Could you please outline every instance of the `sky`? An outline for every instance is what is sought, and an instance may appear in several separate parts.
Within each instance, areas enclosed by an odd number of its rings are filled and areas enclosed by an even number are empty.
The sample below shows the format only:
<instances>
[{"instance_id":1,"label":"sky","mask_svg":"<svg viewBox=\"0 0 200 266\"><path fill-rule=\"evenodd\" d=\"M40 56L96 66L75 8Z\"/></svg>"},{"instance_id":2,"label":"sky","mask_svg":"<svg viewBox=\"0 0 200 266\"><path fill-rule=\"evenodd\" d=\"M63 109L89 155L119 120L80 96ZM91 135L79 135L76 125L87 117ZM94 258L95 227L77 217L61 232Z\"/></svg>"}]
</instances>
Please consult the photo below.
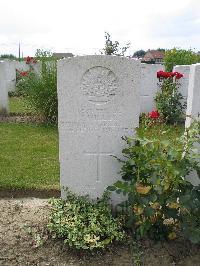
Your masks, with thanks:
<instances>
[{"instance_id":1,"label":"sky","mask_svg":"<svg viewBox=\"0 0 200 266\"><path fill-rule=\"evenodd\" d=\"M132 43L127 54L131 55L137 50L144 49L142 50L162 48L169 49L176 47L186 49L195 49L195 51L200 51L200 0L104 0L11 0L0 0L0 54L11 54L18 55L19 42L24 56L34 56L36 49L50 50L53 52L71 52L76 55L93 54L99 54L105 43L105 32L109 32L113 41L119 41L122 47L127 43Z\"/></svg>"}]
</instances>

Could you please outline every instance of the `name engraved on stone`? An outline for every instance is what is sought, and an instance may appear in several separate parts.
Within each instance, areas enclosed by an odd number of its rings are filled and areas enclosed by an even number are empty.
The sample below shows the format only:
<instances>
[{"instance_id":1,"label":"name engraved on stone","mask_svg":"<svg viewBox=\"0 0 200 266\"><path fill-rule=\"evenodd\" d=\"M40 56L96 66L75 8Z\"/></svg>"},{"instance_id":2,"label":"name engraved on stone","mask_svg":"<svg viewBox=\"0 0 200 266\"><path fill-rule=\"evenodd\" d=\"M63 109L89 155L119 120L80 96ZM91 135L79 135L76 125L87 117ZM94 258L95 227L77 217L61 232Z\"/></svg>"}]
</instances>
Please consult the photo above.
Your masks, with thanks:
<instances>
[{"instance_id":1,"label":"name engraved on stone","mask_svg":"<svg viewBox=\"0 0 200 266\"><path fill-rule=\"evenodd\" d=\"M104 121L110 120L114 120L122 115L122 113L118 110L110 112L108 108L94 108L86 106L82 106L82 107L79 111L80 116L84 118L87 118L95 120Z\"/></svg>"},{"instance_id":2,"label":"name engraved on stone","mask_svg":"<svg viewBox=\"0 0 200 266\"><path fill-rule=\"evenodd\" d=\"M96 104L103 104L108 102L112 100L112 99L116 94L118 90L119 86L117 78L113 72L109 69L105 67L97 66L89 69L85 72L82 78L81 83L81 89L84 95L87 96L88 100L89 101Z\"/></svg>"}]
</instances>

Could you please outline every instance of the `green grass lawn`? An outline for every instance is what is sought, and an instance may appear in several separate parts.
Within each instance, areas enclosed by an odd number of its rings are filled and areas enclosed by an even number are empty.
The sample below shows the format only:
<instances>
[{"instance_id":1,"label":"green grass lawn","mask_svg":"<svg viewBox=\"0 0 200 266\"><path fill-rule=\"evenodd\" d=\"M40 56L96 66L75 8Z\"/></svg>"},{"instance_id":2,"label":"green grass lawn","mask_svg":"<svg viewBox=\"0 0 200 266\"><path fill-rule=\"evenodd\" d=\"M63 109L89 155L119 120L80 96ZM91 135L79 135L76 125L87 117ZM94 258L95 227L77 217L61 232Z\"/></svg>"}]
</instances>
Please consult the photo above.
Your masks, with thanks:
<instances>
[{"instance_id":1,"label":"green grass lawn","mask_svg":"<svg viewBox=\"0 0 200 266\"><path fill-rule=\"evenodd\" d=\"M56 127L39 125L32 125L12 123L0 123L0 189L59 189L59 172L58 149L58 133ZM173 140L183 132L184 127L179 126L173 127L175 126L158 125L160 126L154 126L145 130L142 126L138 131L140 136L145 135L146 137L167 138ZM165 131L165 135L161 133Z\"/></svg>"},{"instance_id":2,"label":"green grass lawn","mask_svg":"<svg viewBox=\"0 0 200 266\"><path fill-rule=\"evenodd\" d=\"M35 113L33 109L32 110L28 104L28 102L25 98L21 97L9 97L9 109L11 113L18 113L22 114L29 113Z\"/></svg>"},{"instance_id":3,"label":"green grass lawn","mask_svg":"<svg viewBox=\"0 0 200 266\"><path fill-rule=\"evenodd\" d=\"M34 125L11 123L0 123L0 189L59 189L59 172L58 149L58 133L56 127L40 125ZM170 139L172 142L183 133L184 127L182 126L177 126L157 125L146 129L143 127L138 128L138 135L150 138ZM16 113L33 113L33 110L29 109L25 98L10 97L9 101L10 105L10 111Z\"/></svg>"},{"instance_id":4,"label":"green grass lawn","mask_svg":"<svg viewBox=\"0 0 200 266\"><path fill-rule=\"evenodd\" d=\"M59 189L59 173L58 150L58 133L56 127L37 125L31 125L12 123L0 123L0 188L7 189L11 188L20 189L20 188L27 189Z\"/></svg>"}]
</instances>

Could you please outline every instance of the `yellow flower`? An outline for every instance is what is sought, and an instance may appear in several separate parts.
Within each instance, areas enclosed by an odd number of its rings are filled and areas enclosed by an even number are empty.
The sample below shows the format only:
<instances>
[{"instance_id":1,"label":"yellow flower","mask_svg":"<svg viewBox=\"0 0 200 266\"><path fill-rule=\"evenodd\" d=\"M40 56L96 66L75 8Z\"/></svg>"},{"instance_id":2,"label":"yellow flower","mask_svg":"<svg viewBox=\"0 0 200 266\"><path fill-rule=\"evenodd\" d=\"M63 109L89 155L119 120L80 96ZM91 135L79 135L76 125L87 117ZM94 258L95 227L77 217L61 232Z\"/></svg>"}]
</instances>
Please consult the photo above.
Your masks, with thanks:
<instances>
[{"instance_id":1,"label":"yellow flower","mask_svg":"<svg viewBox=\"0 0 200 266\"><path fill-rule=\"evenodd\" d=\"M151 187L149 186L144 186L140 184L139 184L137 185L136 186L136 191L140 194L144 194L142 195L148 194L148 193L151 189Z\"/></svg>"},{"instance_id":2,"label":"yellow flower","mask_svg":"<svg viewBox=\"0 0 200 266\"><path fill-rule=\"evenodd\" d=\"M177 236L175 232L172 232L168 234L168 239L172 240L176 239Z\"/></svg>"}]
</instances>

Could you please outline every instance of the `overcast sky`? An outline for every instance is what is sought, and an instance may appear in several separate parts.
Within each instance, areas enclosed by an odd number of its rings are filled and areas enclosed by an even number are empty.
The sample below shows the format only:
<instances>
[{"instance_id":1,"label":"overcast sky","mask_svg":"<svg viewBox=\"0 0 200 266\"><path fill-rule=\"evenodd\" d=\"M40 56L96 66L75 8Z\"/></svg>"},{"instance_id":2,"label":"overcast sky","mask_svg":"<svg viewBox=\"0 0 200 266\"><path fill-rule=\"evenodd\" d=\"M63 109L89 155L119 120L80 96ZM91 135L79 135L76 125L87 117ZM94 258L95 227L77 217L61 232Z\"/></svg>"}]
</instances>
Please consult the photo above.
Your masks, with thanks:
<instances>
[{"instance_id":1,"label":"overcast sky","mask_svg":"<svg viewBox=\"0 0 200 266\"><path fill-rule=\"evenodd\" d=\"M137 50L142 49L170 48L177 47L188 49L190 48L200 50L200 0L113 0L16 0L0 0L0 54L9 53L17 55L19 41L24 56L30 55L34 55L37 48L50 49L54 52L71 52L75 54L96 54L104 45L104 31L110 32L113 40L117 40L123 45L129 42L131 43L130 54Z\"/></svg>"}]
</instances>

